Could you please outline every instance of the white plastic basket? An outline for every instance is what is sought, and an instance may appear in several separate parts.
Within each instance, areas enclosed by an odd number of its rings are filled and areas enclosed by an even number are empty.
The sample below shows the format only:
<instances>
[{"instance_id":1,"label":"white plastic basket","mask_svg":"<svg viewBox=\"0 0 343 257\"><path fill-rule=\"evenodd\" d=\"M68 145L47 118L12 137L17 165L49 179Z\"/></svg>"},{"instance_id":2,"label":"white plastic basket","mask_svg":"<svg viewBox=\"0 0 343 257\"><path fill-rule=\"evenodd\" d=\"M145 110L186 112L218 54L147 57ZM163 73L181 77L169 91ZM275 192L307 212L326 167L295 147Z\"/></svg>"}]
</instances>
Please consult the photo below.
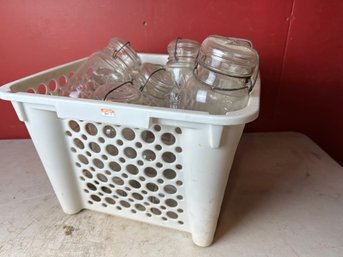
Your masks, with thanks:
<instances>
[{"instance_id":1,"label":"white plastic basket","mask_svg":"<svg viewBox=\"0 0 343 257\"><path fill-rule=\"evenodd\" d=\"M206 247L212 243L223 197L233 158L245 124L253 120L258 116L259 106L260 81L259 78L250 96L248 104L244 109L225 115L210 115L206 113L99 101L84 99L75 99L59 96L65 93L64 85L70 73L76 70L84 59L53 68L7 84L0 88L0 98L11 101L20 120L25 123L59 201L65 213L74 214L83 209L88 209L171 228L190 232L195 244ZM166 60L166 55L140 54L143 61L163 64ZM28 91L40 92L44 94L33 94Z\"/></svg>"}]
</instances>

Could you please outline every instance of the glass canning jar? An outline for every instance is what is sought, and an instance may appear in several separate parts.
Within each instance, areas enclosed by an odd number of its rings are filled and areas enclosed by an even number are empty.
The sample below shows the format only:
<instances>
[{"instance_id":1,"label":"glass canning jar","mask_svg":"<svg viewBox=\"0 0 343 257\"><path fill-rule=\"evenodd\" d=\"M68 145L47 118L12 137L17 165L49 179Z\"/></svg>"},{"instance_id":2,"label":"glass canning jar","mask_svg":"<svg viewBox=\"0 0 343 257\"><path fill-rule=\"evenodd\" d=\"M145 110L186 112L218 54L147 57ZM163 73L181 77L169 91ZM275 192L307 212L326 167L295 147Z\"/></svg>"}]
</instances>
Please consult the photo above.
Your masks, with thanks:
<instances>
[{"instance_id":1,"label":"glass canning jar","mask_svg":"<svg viewBox=\"0 0 343 257\"><path fill-rule=\"evenodd\" d=\"M258 72L258 53L253 49L250 41L242 39L222 37L223 36L210 36L205 39L201 45L197 59L197 63L193 71L193 75L182 88L180 108L208 112L211 114L222 115L245 107L249 98L249 93L254 85Z\"/></svg>"},{"instance_id":2,"label":"glass canning jar","mask_svg":"<svg viewBox=\"0 0 343 257\"><path fill-rule=\"evenodd\" d=\"M110 84L117 81L124 82L131 79L132 76L138 71L141 61L137 54L130 46L129 42L125 42L119 39L115 38L109 41L108 45L104 49L93 54L81 65L67 84L70 93L69 96L71 97L90 98L98 87L105 84Z\"/></svg>"}]
</instances>

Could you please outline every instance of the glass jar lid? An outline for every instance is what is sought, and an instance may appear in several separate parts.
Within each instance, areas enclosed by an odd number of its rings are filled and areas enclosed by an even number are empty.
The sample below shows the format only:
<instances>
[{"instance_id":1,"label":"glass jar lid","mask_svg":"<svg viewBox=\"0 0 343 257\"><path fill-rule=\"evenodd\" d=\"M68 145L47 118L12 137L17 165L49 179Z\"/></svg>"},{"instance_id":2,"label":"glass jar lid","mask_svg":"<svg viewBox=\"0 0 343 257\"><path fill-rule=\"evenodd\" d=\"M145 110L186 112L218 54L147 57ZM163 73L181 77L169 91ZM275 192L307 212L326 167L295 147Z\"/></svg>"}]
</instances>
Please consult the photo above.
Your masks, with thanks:
<instances>
[{"instance_id":1,"label":"glass jar lid","mask_svg":"<svg viewBox=\"0 0 343 257\"><path fill-rule=\"evenodd\" d=\"M235 77L251 77L258 66L258 56L257 52L253 49L250 41L242 39L235 38L225 37L214 35L206 38L202 43L197 60L199 64L207 68L216 72Z\"/></svg>"}]
</instances>

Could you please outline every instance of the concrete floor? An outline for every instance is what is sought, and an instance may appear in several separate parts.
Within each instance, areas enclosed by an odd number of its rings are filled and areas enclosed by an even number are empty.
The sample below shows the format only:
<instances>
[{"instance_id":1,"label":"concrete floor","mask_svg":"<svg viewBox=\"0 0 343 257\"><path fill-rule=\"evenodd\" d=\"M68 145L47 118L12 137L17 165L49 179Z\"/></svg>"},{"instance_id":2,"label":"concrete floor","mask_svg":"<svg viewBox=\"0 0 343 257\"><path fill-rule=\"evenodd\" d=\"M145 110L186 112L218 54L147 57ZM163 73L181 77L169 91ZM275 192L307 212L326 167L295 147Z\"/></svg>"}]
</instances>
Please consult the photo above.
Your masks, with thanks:
<instances>
[{"instance_id":1,"label":"concrete floor","mask_svg":"<svg viewBox=\"0 0 343 257\"><path fill-rule=\"evenodd\" d=\"M30 140L0 140L0 256L45 256L188 256L212 256L239 257L243 256L312 257L332 257L343 256L343 168L307 137L297 133L255 133L243 134L231 172L213 245L207 248L201 248L193 245L190 234L85 210L76 215L67 215L62 212L38 157Z\"/></svg>"}]
</instances>

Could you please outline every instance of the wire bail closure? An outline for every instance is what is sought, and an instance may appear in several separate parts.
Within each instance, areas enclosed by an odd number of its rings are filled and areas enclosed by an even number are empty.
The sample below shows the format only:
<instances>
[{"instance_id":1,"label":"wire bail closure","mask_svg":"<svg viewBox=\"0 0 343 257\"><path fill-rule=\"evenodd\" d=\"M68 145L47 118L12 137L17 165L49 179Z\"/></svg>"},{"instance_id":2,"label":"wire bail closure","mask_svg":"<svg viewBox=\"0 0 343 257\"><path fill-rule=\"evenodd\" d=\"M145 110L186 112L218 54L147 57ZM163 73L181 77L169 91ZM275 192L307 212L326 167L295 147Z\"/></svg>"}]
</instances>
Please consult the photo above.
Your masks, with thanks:
<instances>
[{"instance_id":1,"label":"wire bail closure","mask_svg":"<svg viewBox=\"0 0 343 257\"><path fill-rule=\"evenodd\" d=\"M158 69L157 69L150 74L143 85L141 86L139 90L142 92L149 81L153 75L157 73L158 72L163 70L163 71L167 70L164 68L160 68Z\"/></svg>"},{"instance_id":2,"label":"wire bail closure","mask_svg":"<svg viewBox=\"0 0 343 257\"><path fill-rule=\"evenodd\" d=\"M112 58L116 58L118 53L123 49L128 46L130 46L130 41L128 41L122 45L118 50L115 50L112 56Z\"/></svg>"},{"instance_id":3,"label":"wire bail closure","mask_svg":"<svg viewBox=\"0 0 343 257\"><path fill-rule=\"evenodd\" d=\"M105 94L107 95L105 95L103 100L105 101L108 96L114 91L123 86L127 84L131 84L131 85L133 84L133 80L128 81L124 82L123 83L112 89L108 92Z\"/></svg>"},{"instance_id":4,"label":"wire bail closure","mask_svg":"<svg viewBox=\"0 0 343 257\"><path fill-rule=\"evenodd\" d=\"M206 69L211 70L209 71L225 76L239 79L243 79L247 80L244 82L248 85L247 86L236 88L222 88L214 86L210 86L211 90L228 91L236 91L248 88L249 93L252 91L256 83L259 72L259 61L258 59L254 72L251 76L245 76L247 77L241 76L237 76L229 75L225 73L217 71L206 66ZM207 86L209 86L208 85L197 77L197 68L199 64L199 62L197 61L193 69L193 76L201 83Z\"/></svg>"}]
</instances>

